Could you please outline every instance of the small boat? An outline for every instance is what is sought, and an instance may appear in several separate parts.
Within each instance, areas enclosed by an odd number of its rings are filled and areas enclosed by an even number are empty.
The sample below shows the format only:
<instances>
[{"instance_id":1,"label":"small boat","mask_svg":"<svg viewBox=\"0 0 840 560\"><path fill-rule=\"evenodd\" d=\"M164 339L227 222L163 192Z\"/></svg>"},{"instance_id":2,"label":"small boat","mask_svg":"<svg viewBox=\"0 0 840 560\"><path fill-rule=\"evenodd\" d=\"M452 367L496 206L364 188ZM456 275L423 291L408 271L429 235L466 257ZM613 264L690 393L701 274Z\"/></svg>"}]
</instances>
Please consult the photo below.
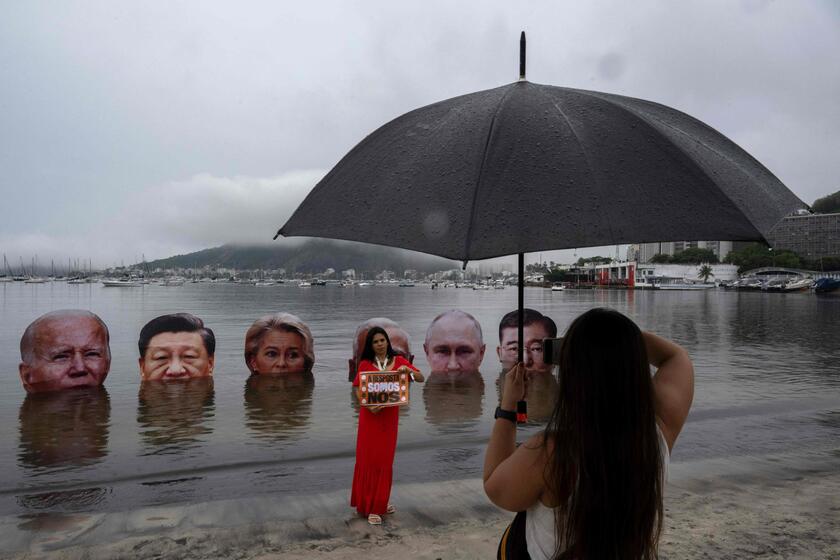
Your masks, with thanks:
<instances>
[{"instance_id":1,"label":"small boat","mask_svg":"<svg viewBox=\"0 0 840 560\"><path fill-rule=\"evenodd\" d=\"M739 291L758 291L762 289L763 284L762 280L755 278L744 278L731 285Z\"/></svg>"},{"instance_id":2,"label":"small boat","mask_svg":"<svg viewBox=\"0 0 840 560\"><path fill-rule=\"evenodd\" d=\"M268 287L276 285L277 284L273 281L258 281L253 284L253 285L257 287Z\"/></svg>"},{"instance_id":3,"label":"small boat","mask_svg":"<svg viewBox=\"0 0 840 560\"><path fill-rule=\"evenodd\" d=\"M816 293L828 293L838 291L840 291L840 278L823 277L815 281L813 285L813 288Z\"/></svg>"},{"instance_id":4,"label":"small boat","mask_svg":"<svg viewBox=\"0 0 840 560\"><path fill-rule=\"evenodd\" d=\"M490 290L490 286L485 284L477 284L473 285L473 290Z\"/></svg>"},{"instance_id":5,"label":"small boat","mask_svg":"<svg viewBox=\"0 0 840 560\"><path fill-rule=\"evenodd\" d=\"M400 282L398 286L401 287L415 287L415 283L413 281L407 280L409 281L404 281Z\"/></svg>"},{"instance_id":6,"label":"small boat","mask_svg":"<svg viewBox=\"0 0 840 560\"><path fill-rule=\"evenodd\" d=\"M501 290L505 289L505 285L503 284L495 284L494 287L495 290Z\"/></svg>"},{"instance_id":7,"label":"small boat","mask_svg":"<svg viewBox=\"0 0 840 560\"><path fill-rule=\"evenodd\" d=\"M371 282L361 282L357 285L360 287L369 287L373 285Z\"/></svg>"},{"instance_id":8,"label":"small boat","mask_svg":"<svg viewBox=\"0 0 840 560\"><path fill-rule=\"evenodd\" d=\"M103 287L143 287L141 281L130 279L107 279L102 281Z\"/></svg>"},{"instance_id":9,"label":"small boat","mask_svg":"<svg viewBox=\"0 0 840 560\"><path fill-rule=\"evenodd\" d=\"M185 283L185 279L181 278L169 278L160 283L161 286L172 287L176 287L181 286Z\"/></svg>"},{"instance_id":10,"label":"small boat","mask_svg":"<svg viewBox=\"0 0 840 560\"><path fill-rule=\"evenodd\" d=\"M802 291L806 291L810 289L814 282L811 277L805 277L789 281L784 284L781 291L786 293Z\"/></svg>"},{"instance_id":11,"label":"small boat","mask_svg":"<svg viewBox=\"0 0 840 560\"><path fill-rule=\"evenodd\" d=\"M41 277L30 277L26 279L25 278L24 283L29 284L40 284L45 283L48 281L47 280Z\"/></svg>"},{"instance_id":12,"label":"small boat","mask_svg":"<svg viewBox=\"0 0 840 560\"><path fill-rule=\"evenodd\" d=\"M306 281L302 281L297 285L301 288L308 288L312 286L312 283Z\"/></svg>"},{"instance_id":13,"label":"small boat","mask_svg":"<svg viewBox=\"0 0 840 560\"><path fill-rule=\"evenodd\" d=\"M714 289L716 285L712 284L693 283L687 282L688 283L683 283L661 284L657 286L658 289L663 290L703 290Z\"/></svg>"},{"instance_id":14,"label":"small boat","mask_svg":"<svg viewBox=\"0 0 840 560\"><path fill-rule=\"evenodd\" d=\"M555 283L551 287L551 291L563 291L566 289L564 285Z\"/></svg>"},{"instance_id":15,"label":"small boat","mask_svg":"<svg viewBox=\"0 0 840 560\"><path fill-rule=\"evenodd\" d=\"M762 291L775 292L780 292L784 291L784 287L788 281L787 279L777 278L772 278L764 283L761 288Z\"/></svg>"},{"instance_id":16,"label":"small boat","mask_svg":"<svg viewBox=\"0 0 840 560\"><path fill-rule=\"evenodd\" d=\"M707 283L695 282L689 279L674 277L661 277L653 286L654 289L665 290L703 290L714 289L715 285L712 283Z\"/></svg>"}]
</instances>

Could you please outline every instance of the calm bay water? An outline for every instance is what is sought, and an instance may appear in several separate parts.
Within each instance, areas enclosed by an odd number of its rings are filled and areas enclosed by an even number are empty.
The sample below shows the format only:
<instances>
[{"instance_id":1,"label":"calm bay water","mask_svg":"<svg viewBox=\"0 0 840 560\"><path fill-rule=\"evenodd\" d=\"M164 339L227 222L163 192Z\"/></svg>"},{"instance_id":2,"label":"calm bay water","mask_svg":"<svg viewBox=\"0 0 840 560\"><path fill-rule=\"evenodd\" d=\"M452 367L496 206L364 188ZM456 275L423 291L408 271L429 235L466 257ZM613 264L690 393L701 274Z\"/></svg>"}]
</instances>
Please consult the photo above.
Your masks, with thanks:
<instances>
[{"instance_id":1,"label":"calm bay water","mask_svg":"<svg viewBox=\"0 0 840 560\"><path fill-rule=\"evenodd\" d=\"M278 286L268 288L223 284L188 284L181 287L105 288L100 285L0 283L0 450L0 515L28 515L54 512L123 510L150 505L184 503L247 496L328 491L350 487L354 457L356 416L346 375L355 325L372 316L389 316L409 332L416 365L428 372L422 344L427 324L440 312L454 307L473 313L482 325L487 346L481 377L466 383L419 384L412 390L411 405L402 411L394 482L439 480L480 476L483 452L497 401L498 362L495 354L499 318L517 305L515 289L488 291L384 287L359 288ZM695 404L672 461L707 469L725 469L751 458L801 457L801 461L836 460L840 453L840 298L809 295L723 292L554 291L526 289L526 305L553 317L562 332L577 315L594 306L610 306L631 316L640 326L677 341L689 350L697 371ZM72 391L47 398L27 398L17 376L19 338L26 325L43 312L65 308L91 309L105 320L111 331L112 366L103 391ZM136 340L141 326L154 316L177 311L191 312L202 318L217 335L216 369L212 383L175 384L140 388ZM242 357L245 330L258 316L278 310L296 313L310 326L315 338L314 382L247 381L249 376ZM533 432L551 407L550 399L534 395L529 408ZM546 396L552 385L540 388Z\"/></svg>"}]
</instances>

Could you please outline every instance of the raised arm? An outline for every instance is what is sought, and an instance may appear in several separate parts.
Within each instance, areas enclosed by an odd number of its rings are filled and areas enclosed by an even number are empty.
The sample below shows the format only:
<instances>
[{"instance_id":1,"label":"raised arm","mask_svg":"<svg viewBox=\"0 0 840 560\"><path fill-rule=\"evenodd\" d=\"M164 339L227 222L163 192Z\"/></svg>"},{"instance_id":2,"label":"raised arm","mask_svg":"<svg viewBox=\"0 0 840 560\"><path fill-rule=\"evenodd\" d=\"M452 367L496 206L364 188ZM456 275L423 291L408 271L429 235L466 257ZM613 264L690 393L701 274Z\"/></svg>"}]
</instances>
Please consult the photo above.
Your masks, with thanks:
<instances>
[{"instance_id":1,"label":"raised arm","mask_svg":"<svg viewBox=\"0 0 840 560\"><path fill-rule=\"evenodd\" d=\"M543 492L544 484L545 455L542 443L543 434L536 435L517 448L516 443L516 423L499 417L495 422L486 451L483 476L485 493L494 504L506 510L515 512L525 510L538 500ZM507 372L502 396L501 409L515 412L517 401L525 397L525 367L518 363L516 367Z\"/></svg>"},{"instance_id":2,"label":"raised arm","mask_svg":"<svg viewBox=\"0 0 840 560\"><path fill-rule=\"evenodd\" d=\"M693 401L694 389L694 372L692 363L685 349L674 343L649 332L642 332L650 363L658 369L653 377L656 413L660 421L663 433L670 449L672 449L678 436L681 431Z\"/></svg>"}]
</instances>

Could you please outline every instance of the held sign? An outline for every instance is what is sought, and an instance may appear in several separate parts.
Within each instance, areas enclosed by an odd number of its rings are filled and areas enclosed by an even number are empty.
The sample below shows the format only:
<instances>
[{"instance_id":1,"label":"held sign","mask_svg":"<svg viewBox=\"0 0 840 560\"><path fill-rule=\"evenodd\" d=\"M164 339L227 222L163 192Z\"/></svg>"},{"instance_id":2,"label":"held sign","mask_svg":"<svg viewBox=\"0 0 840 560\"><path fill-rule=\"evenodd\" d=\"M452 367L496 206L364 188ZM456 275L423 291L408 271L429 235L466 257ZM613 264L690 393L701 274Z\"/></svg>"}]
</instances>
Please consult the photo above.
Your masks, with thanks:
<instances>
[{"instance_id":1,"label":"held sign","mask_svg":"<svg viewBox=\"0 0 840 560\"><path fill-rule=\"evenodd\" d=\"M375 371L373 372L360 372L360 401L362 406L398 406L408 404L409 400L408 379L408 374L396 372L385 372Z\"/></svg>"}]
</instances>

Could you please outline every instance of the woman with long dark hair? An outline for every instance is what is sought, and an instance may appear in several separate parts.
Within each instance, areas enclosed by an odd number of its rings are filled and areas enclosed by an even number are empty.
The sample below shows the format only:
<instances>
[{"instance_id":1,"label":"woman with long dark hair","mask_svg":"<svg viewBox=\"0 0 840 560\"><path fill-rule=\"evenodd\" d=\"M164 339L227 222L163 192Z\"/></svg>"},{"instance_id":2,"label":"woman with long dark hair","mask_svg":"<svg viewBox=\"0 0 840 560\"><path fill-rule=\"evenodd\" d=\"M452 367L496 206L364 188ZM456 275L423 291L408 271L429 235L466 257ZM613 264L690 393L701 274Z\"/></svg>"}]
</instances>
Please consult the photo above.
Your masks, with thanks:
<instances>
[{"instance_id":1,"label":"woman with long dark hair","mask_svg":"<svg viewBox=\"0 0 840 560\"><path fill-rule=\"evenodd\" d=\"M568 329L560 351L557 404L545 430L516 448L515 403L524 396L525 370L520 363L506 374L503 395L485 458L484 487L489 499L502 508L519 513L500 544L500 557L542 559L655 559L663 520L663 487L667 474L670 452L683 426L693 399L693 366L685 350L674 343L640 329L630 319L611 309L593 309L578 317ZM520 555L515 555L515 540L524 541ZM651 377L650 366L657 368Z\"/></svg>"},{"instance_id":2,"label":"woman with long dark hair","mask_svg":"<svg viewBox=\"0 0 840 560\"><path fill-rule=\"evenodd\" d=\"M396 511L389 503L393 471L393 463L398 433L399 406L364 406L360 408L357 438L356 459L351 496L351 507L355 507L360 515L367 516L369 524L378 525L382 523L382 515ZM419 382L424 382L424 376L408 360L396 354L392 347L387 333L382 327L372 327L368 332L353 386L359 389L361 372L392 371L410 374L409 379Z\"/></svg>"}]
</instances>

